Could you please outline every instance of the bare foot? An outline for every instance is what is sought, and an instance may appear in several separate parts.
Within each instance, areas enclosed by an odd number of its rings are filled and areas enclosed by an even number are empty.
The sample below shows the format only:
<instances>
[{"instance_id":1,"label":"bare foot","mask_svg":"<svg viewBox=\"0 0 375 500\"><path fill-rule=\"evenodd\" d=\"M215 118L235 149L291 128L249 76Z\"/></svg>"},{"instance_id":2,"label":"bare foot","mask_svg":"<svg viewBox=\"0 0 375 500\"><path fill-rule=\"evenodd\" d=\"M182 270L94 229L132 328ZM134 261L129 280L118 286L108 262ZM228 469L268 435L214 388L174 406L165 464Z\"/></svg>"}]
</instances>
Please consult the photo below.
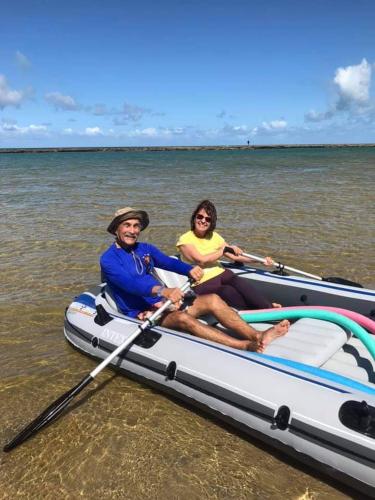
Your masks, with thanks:
<instances>
[{"instance_id":1,"label":"bare foot","mask_svg":"<svg viewBox=\"0 0 375 500\"><path fill-rule=\"evenodd\" d=\"M264 352L265 349L273 340L286 334L289 329L290 324L288 320L284 320L274 326L270 328L264 332L260 341L258 345L257 352Z\"/></svg>"},{"instance_id":2,"label":"bare foot","mask_svg":"<svg viewBox=\"0 0 375 500\"><path fill-rule=\"evenodd\" d=\"M283 306L281 304L277 303L272 303L272 307L275 308L280 308Z\"/></svg>"},{"instance_id":3,"label":"bare foot","mask_svg":"<svg viewBox=\"0 0 375 500\"><path fill-rule=\"evenodd\" d=\"M236 349L248 351L257 351L259 342L258 340L241 340L233 339L232 337L228 337L228 339L224 342L222 342L223 344Z\"/></svg>"},{"instance_id":4,"label":"bare foot","mask_svg":"<svg viewBox=\"0 0 375 500\"><path fill-rule=\"evenodd\" d=\"M247 341L242 341L243 345L243 349L248 351L257 352L264 352L259 350L259 346L260 342L257 340L245 340Z\"/></svg>"}]
</instances>

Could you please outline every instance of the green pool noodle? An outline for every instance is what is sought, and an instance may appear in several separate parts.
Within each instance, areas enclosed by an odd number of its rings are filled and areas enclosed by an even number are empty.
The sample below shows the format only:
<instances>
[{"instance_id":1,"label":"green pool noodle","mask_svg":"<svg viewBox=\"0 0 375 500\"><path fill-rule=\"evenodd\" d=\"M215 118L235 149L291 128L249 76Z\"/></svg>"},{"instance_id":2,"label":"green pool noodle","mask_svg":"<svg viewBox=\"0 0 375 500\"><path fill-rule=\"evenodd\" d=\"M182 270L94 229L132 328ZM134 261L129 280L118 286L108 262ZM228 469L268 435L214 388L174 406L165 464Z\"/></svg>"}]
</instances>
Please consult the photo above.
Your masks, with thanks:
<instances>
[{"instance_id":1,"label":"green pool noodle","mask_svg":"<svg viewBox=\"0 0 375 500\"><path fill-rule=\"evenodd\" d=\"M316 309L312 310L306 309L279 311L275 307L275 310L264 312L248 312L240 314L241 318L248 323L273 321L287 319L292 319L309 318L330 321L350 330L365 346L370 353L373 359L375 360L375 339L365 329L352 320L344 316L334 312L321 309Z\"/></svg>"}]
</instances>

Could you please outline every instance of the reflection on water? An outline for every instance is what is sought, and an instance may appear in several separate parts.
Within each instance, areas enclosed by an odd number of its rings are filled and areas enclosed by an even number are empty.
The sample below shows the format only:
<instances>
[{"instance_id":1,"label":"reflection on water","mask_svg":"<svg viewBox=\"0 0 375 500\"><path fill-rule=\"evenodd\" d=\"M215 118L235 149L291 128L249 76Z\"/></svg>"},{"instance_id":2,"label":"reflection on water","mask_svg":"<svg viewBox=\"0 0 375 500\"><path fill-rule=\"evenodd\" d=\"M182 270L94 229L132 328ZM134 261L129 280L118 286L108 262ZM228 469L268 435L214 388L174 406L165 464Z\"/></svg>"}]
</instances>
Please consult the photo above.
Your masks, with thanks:
<instances>
[{"instance_id":1,"label":"reflection on water","mask_svg":"<svg viewBox=\"0 0 375 500\"><path fill-rule=\"evenodd\" d=\"M375 153L372 149L320 150L227 152L0 155L2 185L0 228L2 273L0 358L1 442L7 441L56 397L75 384L95 366L96 362L74 351L62 338L63 311L75 294L98 281L98 257L112 239L104 231L115 209L127 205L143 208L149 212L151 224L142 236L171 254L178 234L187 229L190 213L198 201L207 197L216 203L219 214L218 228L228 242L237 244L249 252L272 256L285 263L317 274L342 276L374 288L373 218ZM348 498L349 492L280 454L202 414L140 384L106 370L83 396L83 401L35 438L9 454L1 454L0 497L7 498L259 498Z\"/></svg>"}]
</instances>

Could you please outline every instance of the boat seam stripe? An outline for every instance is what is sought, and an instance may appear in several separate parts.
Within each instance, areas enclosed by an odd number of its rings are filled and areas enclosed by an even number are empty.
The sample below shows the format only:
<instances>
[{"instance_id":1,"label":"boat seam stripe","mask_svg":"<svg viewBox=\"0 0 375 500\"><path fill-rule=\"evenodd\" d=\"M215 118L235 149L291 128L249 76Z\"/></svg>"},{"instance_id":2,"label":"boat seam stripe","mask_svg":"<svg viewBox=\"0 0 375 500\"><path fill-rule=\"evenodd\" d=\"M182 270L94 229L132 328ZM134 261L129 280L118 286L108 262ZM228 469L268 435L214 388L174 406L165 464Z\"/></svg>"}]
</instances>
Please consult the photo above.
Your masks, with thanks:
<instances>
[{"instance_id":1,"label":"boat seam stripe","mask_svg":"<svg viewBox=\"0 0 375 500\"><path fill-rule=\"evenodd\" d=\"M357 458L361 459L367 462L375 463L375 450L366 447L354 442L325 431L316 427L310 425L296 418L292 418L289 426L290 432L303 434L311 439L319 442L326 447L328 445L344 452L349 455L353 455Z\"/></svg>"}]
</instances>

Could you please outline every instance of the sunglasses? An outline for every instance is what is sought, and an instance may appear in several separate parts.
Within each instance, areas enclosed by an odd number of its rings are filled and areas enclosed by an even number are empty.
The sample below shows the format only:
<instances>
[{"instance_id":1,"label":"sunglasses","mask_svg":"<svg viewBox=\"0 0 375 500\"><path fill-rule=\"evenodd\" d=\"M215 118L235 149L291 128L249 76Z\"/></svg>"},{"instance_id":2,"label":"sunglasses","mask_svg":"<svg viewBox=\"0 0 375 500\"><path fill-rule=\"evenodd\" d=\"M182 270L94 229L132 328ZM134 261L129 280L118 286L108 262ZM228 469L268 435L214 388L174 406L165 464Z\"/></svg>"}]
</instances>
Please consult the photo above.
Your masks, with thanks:
<instances>
[{"instance_id":1,"label":"sunglasses","mask_svg":"<svg viewBox=\"0 0 375 500\"><path fill-rule=\"evenodd\" d=\"M211 221L211 217L206 217L200 214L197 214L196 217L197 220L202 221L206 221L208 223L212 222Z\"/></svg>"}]
</instances>

